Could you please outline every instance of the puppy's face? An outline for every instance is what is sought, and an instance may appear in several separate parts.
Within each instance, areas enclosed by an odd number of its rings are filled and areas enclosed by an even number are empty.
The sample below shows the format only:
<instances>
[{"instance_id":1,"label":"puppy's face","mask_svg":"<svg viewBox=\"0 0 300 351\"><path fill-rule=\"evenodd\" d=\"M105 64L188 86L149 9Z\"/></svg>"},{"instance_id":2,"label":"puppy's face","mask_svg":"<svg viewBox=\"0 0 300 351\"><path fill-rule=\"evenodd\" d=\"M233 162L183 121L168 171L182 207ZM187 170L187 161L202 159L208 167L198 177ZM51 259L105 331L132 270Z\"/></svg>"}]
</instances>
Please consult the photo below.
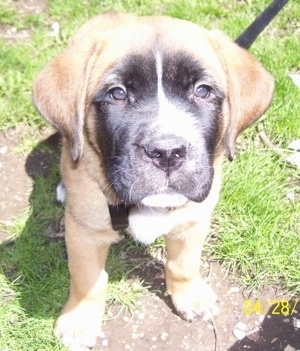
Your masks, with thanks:
<instances>
[{"instance_id":1,"label":"puppy's face","mask_svg":"<svg viewBox=\"0 0 300 351\"><path fill-rule=\"evenodd\" d=\"M188 199L197 202L202 201L209 193L213 175L213 165L215 150L222 135L222 106L225 95L212 73L208 72L199 59L190 53L176 51L171 54L159 48L159 42L155 49L141 54L135 53L119 59L105 74L93 99L90 117L96 125L97 142L101 151L108 178L118 197L127 204L142 202L151 205L159 205L163 199L169 199L169 207Z\"/></svg>"},{"instance_id":2,"label":"puppy's face","mask_svg":"<svg viewBox=\"0 0 300 351\"><path fill-rule=\"evenodd\" d=\"M238 134L262 114L271 100L273 86L271 76L247 52L239 48L222 34L205 31L192 23L163 17L138 18L131 15L103 15L87 23L77 34L65 53L50 63L37 79L34 90L34 100L41 114L59 129L69 142L71 154L76 161L84 152L84 145L87 141L95 149L102 161L107 180L106 186L113 190L118 199L126 204L141 203L151 206L180 206L188 200L200 202L206 198L210 191L214 174L214 161L226 148L229 159L233 157L235 140ZM52 80L48 87L47 91L42 91L42 86L47 80ZM55 87L64 97L55 92Z\"/></svg>"}]
</instances>

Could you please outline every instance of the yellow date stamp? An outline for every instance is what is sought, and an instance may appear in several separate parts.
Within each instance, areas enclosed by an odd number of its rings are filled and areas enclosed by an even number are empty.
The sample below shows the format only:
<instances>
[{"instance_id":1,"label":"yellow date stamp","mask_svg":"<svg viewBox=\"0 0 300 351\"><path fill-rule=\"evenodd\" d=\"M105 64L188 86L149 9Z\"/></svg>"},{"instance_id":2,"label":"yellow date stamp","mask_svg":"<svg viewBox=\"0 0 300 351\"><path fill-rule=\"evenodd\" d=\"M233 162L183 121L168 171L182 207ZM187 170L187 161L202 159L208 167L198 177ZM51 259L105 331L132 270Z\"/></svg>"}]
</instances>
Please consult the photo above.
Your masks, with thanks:
<instances>
[{"instance_id":1,"label":"yellow date stamp","mask_svg":"<svg viewBox=\"0 0 300 351\"><path fill-rule=\"evenodd\" d=\"M266 314L275 315L292 315L295 313L298 303L300 308L300 303L299 299L294 300L290 301L286 299L278 299L263 301L259 299L255 300L248 299L243 302L243 310L244 314L249 315L253 314L268 315Z\"/></svg>"}]
</instances>

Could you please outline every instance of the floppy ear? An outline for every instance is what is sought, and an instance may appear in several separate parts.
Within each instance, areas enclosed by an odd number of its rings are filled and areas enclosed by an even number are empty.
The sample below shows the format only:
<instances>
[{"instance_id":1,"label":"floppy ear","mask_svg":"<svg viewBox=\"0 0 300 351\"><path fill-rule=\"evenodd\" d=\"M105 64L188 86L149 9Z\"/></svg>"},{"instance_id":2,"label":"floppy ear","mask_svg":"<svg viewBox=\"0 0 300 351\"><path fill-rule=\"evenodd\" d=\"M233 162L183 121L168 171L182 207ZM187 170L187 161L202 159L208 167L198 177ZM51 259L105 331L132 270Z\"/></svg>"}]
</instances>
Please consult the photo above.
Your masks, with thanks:
<instances>
[{"instance_id":1,"label":"floppy ear","mask_svg":"<svg viewBox=\"0 0 300 351\"><path fill-rule=\"evenodd\" d=\"M229 160L233 160L235 152L235 142L238 135L246 128L256 121L267 109L273 97L274 83L273 78L252 55L233 42L225 35L218 31L211 31L217 45L217 49L223 62L227 77L227 81L229 110L229 122L226 133L226 154Z\"/></svg>"},{"instance_id":2,"label":"floppy ear","mask_svg":"<svg viewBox=\"0 0 300 351\"><path fill-rule=\"evenodd\" d=\"M83 151L83 133L87 91L91 71L98 56L103 46L107 33L126 22L129 22L135 17L128 15L110 12L95 17L86 22L75 34L71 40L69 45L63 54L53 59L40 73L35 80L32 93L33 101L39 113L63 135L67 140L69 144L72 157L76 162L81 156Z\"/></svg>"},{"instance_id":3,"label":"floppy ear","mask_svg":"<svg viewBox=\"0 0 300 351\"><path fill-rule=\"evenodd\" d=\"M96 48L91 48L87 51L78 49L77 53L71 46L63 54L50 61L35 79L34 83L32 96L35 105L40 114L62 134L67 140L69 144L72 157L76 162L80 157L83 150L83 131L86 95L89 73L93 65ZM90 52L94 50L94 55Z\"/></svg>"}]
</instances>

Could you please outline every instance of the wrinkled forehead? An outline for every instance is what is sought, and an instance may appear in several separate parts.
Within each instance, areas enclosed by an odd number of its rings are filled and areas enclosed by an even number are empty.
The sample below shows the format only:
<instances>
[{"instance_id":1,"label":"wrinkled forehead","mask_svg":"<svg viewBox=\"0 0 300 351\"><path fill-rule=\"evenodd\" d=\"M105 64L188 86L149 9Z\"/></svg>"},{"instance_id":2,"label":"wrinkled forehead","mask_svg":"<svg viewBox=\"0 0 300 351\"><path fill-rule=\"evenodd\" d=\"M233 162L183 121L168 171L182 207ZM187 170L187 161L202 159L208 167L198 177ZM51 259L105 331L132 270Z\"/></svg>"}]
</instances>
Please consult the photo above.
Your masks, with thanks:
<instances>
[{"instance_id":1,"label":"wrinkled forehead","mask_svg":"<svg viewBox=\"0 0 300 351\"><path fill-rule=\"evenodd\" d=\"M133 80L139 79L150 84L149 78L157 78L159 68L164 79L171 79L179 84L192 84L205 77L206 83L216 85L225 92L226 80L221 60L208 31L188 22L167 19L166 21L156 20L151 18L151 22L139 22L113 30L106 38L100 51L90 80L91 86L98 87L100 83L115 84L124 80L129 83Z\"/></svg>"},{"instance_id":2,"label":"wrinkled forehead","mask_svg":"<svg viewBox=\"0 0 300 351\"><path fill-rule=\"evenodd\" d=\"M211 86L220 91L223 90L218 78L213 72L207 69L205 64L188 53L179 50L175 54L158 50L154 52L151 50L147 52L130 54L120 60L109 70L104 74L101 86L109 88L109 87L120 84L134 91L141 89L140 93L148 91L156 92L157 85L161 85L166 92L171 90L180 97L181 92L187 92L197 84L206 84Z\"/></svg>"}]
</instances>

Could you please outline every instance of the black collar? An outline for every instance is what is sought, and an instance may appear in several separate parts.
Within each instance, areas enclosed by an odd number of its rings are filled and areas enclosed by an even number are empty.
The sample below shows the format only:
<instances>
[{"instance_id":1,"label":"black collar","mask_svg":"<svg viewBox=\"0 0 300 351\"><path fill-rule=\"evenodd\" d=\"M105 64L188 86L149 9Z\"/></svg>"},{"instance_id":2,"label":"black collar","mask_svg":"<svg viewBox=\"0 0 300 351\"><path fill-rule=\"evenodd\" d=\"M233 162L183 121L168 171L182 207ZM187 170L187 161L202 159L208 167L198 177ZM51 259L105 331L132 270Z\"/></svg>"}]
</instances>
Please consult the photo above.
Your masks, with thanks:
<instances>
[{"instance_id":1,"label":"black collar","mask_svg":"<svg viewBox=\"0 0 300 351\"><path fill-rule=\"evenodd\" d=\"M111 219L111 221L113 229L117 231L126 229L129 225L128 218L128 209L129 208L124 205L117 205L115 206L109 205L109 211Z\"/></svg>"}]
</instances>

